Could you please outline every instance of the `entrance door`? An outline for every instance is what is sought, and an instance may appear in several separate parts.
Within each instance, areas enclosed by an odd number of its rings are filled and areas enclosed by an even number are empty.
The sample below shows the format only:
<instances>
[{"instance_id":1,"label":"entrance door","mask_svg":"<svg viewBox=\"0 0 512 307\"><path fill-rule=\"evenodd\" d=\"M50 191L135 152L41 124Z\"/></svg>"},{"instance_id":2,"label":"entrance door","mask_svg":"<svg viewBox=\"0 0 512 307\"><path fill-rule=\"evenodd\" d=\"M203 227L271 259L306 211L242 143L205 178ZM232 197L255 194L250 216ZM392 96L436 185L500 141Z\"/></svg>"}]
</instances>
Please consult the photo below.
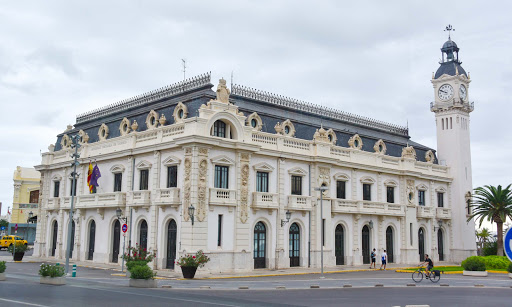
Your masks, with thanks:
<instances>
[{"instance_id":1,"label":"entrance door","mask_svg":"<svg viewBox=\"0 0 512 307\"><path fill-rule=\"evenodd\" d=\"M72 228L71 241L71 245L69 255L70 258L72 258L74 248L75 232L75 223L76 222L72 221Z\"/></svg>"},{"instance_id":2,"label":"entrance door","mask_svg":"<svg viewBox=\"0 0 512 307\"><path fill-rule=\"evenodd\" d=\"M140 229L139 244L141 248L146 249L147 249L147 240L148 226L146 221L144 219L141 224Z\"/></svg>"},{"instance_id":3,"label":"entrance door","mask_svg":"<svg viewBox=\"0 0 512 307\"><path fill-rule=\"evenodd\" d=\"M290 267L300 266L300 229L297 223L293 223L290 227L289 234L289 249Z\"/></svg>"},{"instance_id":4,"label":"entrance door","mask_svg":"<svg viewBox=\"0 0 512 307\"><path fill-rule=\"evenodd\" d=\"M176 220L171 220L168 225L167 244L167 255L166 268L170 269L174 269L175 267L176 252L177 230L177 225L175 221Z\"/></svg>"},{"instance_id":5,"label":"entrance door","mask_svg":"<svg viewBox=\"0 0 512 307\"><path fill-rule=\"evenodd\" d=\"M52 248L51 256L55 256L56 252L57 243L58 225L57 221L54 221L53 228Z\"/></svg>"},{"instance_id":6,"label":"entrance door","mask_svg":"<svg viewBox=\"0 0 512 307\"><path fill-rule=\"evenodd\" d=\"M254 229L254 269L261 268L266 268L266 228L264 223L258 222Z\"/></svg>"},{"instance_id":7,"label":"entrance door","mask_svg":"<svg viewBox=\"0 0 512 307\"><path fill-rule=\"evenodd\" d=\"M114 223L113 236L113 241L112 256L112 260L113 264L118 262L120 247L120 228L121 228L119 220L115 220L117 221Z\"/></svg>"},{"instance_id":8,"label":"entrance door","mask_svg":"<svg viewBox=\"0 0 512 307\"><path fill-rule=\"evenodd\" d=\"M426 261L425 260L424 256L425 254L424 237L424 229L422 228L420 228L418 232L418 238L419 250L420 262Z\"/></svg>"},{"instance_id":9,"label":"entrance door","mask_svg":"<svg viewBox=\"0 0 512 307\"><path fill-rule=\"evenodd\" d=\"M370 238L369 227L366 225L365 225L362 230L362 246L363 260L363 264L369 264L370 262Z\"/></svg>"},{"instance_id":10,"label":"entrance door","mask_svg":"<svg viewBox=\"0 0 512 307\"><path fill-rule=\"evenodd\" d=\"M95 221L93 220L90 225L89 236L89 243L88 256L88 260L93 260L93 257L95 245Z\"/></svg>"},{"instance_id":11,"label":"entrance door","mask_svg":"<svg viewBox=\"0 0 512 307\"><path fill-rule=\"evenodd\" d=\"M336 226L335 233L335 249L336 265L344 265L344 231L343 226L340 224Z\"/></svg>"},{"instance_id":12,"label":"entrance door","mask_svg":"<svg viewBox=\"0 0 512 307\"><path fill-rule=\"evenodd\" d=\"M393 263L394 261L394 249L393 234L393 230L391 226L388 226L387 230L386 231L386 244L387 262L389 263Z\"/></svg>"},{"instance_id":13,"label":"entrance door","mask_svg":"<svg viewBox=\"0 0 512 307\"><path fill-rule=\"evenodd\" d=\"M443 233L441 229L439 229L438 232L437 236L438 238L438 247L439 261L444 261L444 244Z\"/></svg>"}]
</instances>

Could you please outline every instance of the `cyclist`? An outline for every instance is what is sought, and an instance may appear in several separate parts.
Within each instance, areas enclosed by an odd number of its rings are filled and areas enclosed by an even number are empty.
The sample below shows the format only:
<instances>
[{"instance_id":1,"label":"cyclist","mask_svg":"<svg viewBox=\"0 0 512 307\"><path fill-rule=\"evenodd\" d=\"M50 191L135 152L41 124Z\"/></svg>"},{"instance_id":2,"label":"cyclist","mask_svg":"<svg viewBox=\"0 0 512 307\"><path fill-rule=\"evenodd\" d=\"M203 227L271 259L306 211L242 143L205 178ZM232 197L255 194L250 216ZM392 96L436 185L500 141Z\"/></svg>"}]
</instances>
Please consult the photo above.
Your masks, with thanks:
<instances>
[{"instance_id":1,"label":"cyclist","mask_svg":"<svg viewBox=\"0 0 512 307\"><path fill-rule=\"evenodd\" d=\"M429 276L429 273L433 268L434 267L433 262L429 257L428 254L425 254L425 261L419 265L422 266L426 264L427 264L427 266L425 270L426 272L426 277L428 280Z\"/></svg>"}]
</instances>

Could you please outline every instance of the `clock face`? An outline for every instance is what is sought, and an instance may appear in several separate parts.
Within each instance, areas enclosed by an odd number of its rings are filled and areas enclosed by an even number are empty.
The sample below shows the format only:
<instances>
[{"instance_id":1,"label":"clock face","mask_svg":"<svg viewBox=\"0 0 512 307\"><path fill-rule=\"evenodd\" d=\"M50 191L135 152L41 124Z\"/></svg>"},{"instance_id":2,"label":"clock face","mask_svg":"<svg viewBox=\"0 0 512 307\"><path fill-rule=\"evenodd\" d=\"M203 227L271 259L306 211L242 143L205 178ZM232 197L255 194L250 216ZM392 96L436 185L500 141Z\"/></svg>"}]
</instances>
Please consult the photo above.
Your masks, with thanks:
<instances>
[{"instance_id":1,"label":"clock face","mask_svg":"<svg viewBox=\"0 0 512 307\"><path fill-rule=\"evenodd\" d=\"M448 84L445 84L441 86L438 91L438 95L441 100L446 100L450 99L453 95L454 91L452 86Z\"/></svg>"},{"instance_id":2,"label":"clock face","mask_svg":"<svg viewBox=\"0 0 512 307\"><path fill-rule=\"evenodd\" d=\"M460 85L459 94L459 95L462 100L465 100L467 96L467 90L465 86L464 85Z\"/></svg>"}]
</instances>

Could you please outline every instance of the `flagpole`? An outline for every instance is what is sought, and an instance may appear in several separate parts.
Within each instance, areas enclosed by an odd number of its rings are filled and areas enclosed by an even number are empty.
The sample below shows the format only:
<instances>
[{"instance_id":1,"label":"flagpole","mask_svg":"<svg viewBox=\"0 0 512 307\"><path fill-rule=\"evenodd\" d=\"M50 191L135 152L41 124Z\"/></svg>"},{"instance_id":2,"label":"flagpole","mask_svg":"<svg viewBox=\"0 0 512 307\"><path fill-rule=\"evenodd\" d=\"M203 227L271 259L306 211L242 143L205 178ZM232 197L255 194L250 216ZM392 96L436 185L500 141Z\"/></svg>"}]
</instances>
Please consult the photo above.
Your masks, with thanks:
<instances>
[{"instance_id":1,"label":"flagpole","mask_svg":"<svg viewBox=\"0 0 512 307\"><path fill-rule=\"evenodd\" d=\"M73 166L72 178L74 179L72 181L71 198L69 216L68 226L67 247L66 252L66 256L65 273L68 274L69 270L69 262L71 246L72 227L73 213L74 199L76 192L76 180L78 176L76 172L77 165L79 165L78 159L80 156L78 153L78 149L81 145L79 143L80 137L78 134L71 137L72 141L71 147L75 149L75 152L71 155L74 160L71 166Z\"/></svg>"}]
</instances>

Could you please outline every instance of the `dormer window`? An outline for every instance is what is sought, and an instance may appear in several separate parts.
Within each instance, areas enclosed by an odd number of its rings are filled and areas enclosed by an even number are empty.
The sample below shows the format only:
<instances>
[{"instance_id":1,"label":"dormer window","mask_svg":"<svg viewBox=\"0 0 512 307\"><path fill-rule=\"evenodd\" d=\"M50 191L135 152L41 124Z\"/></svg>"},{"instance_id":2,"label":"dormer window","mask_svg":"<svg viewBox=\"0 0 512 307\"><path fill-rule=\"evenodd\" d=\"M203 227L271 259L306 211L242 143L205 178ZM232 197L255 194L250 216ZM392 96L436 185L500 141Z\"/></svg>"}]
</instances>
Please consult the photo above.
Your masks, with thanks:
<instances>
[{"instance_id":1,"label":"dormer window","mask_svg":"<svg viewBox=\"0 0 512 307\"><path fill-rule=\"evenodd\" d=\"M214 124L213 129L213 133L212 135L217 137L226 138L226 125L223 121L219 120L217 120Z\"/></svg>"}]
</instances>

